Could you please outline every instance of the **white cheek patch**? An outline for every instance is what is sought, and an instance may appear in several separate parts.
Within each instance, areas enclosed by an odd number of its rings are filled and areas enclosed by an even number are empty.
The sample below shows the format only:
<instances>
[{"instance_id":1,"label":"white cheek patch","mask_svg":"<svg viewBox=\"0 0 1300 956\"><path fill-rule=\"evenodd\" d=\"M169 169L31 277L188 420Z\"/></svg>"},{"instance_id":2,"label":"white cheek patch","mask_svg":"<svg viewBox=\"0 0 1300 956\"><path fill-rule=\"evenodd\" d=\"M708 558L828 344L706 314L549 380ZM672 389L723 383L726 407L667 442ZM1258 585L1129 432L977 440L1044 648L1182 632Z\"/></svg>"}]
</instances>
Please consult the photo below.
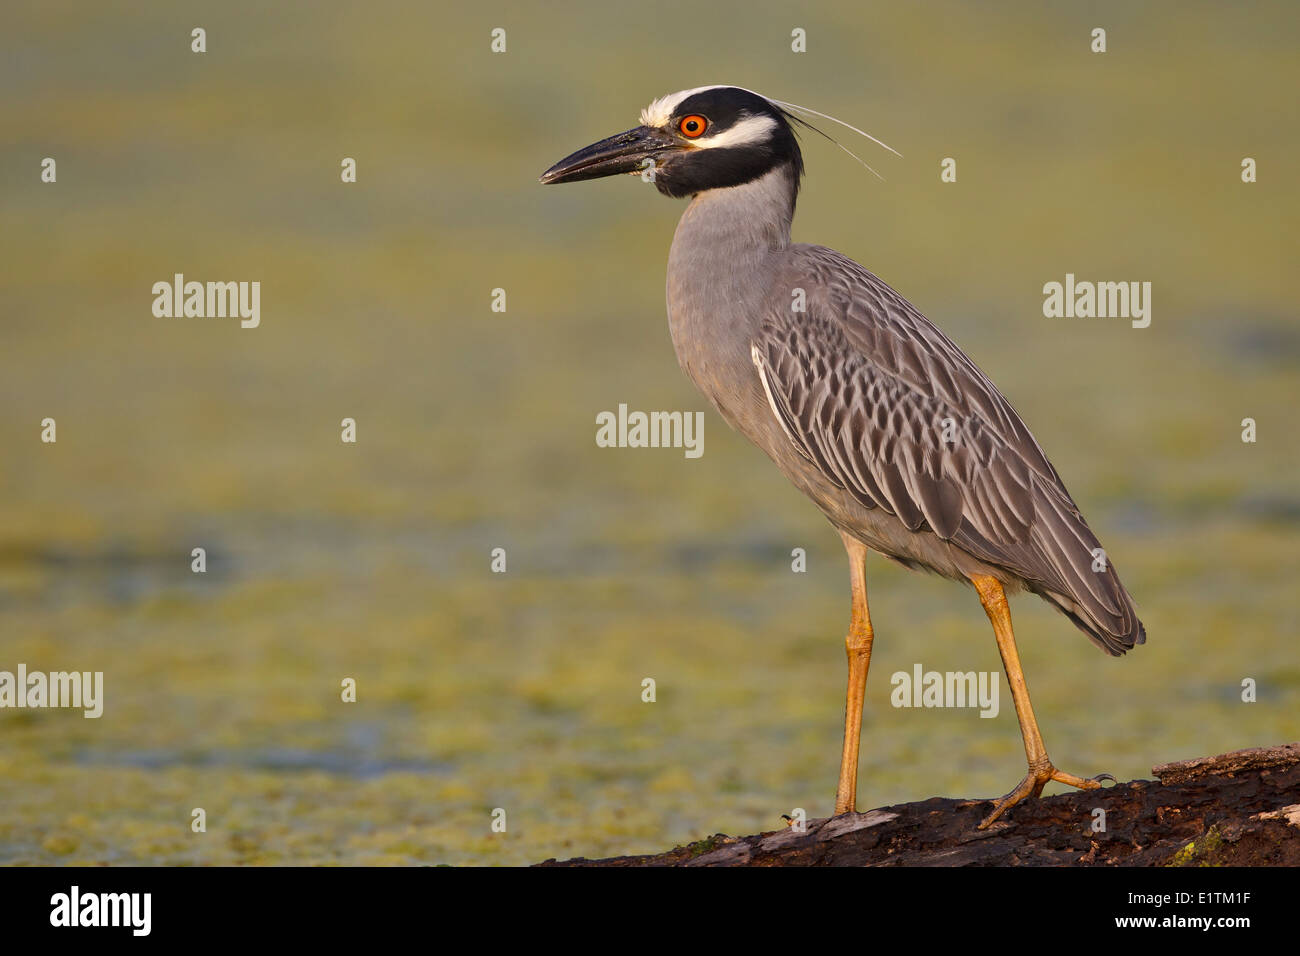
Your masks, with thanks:
<instances>
[{"instance_id":1,"label":"white cheek patch","mask_svg":"<svg viewBox=\"0 0 1300 956\"><path fill-rule=\"evenodd\" d=\"M713 135L707 135L691 141L691 145L700 148L734 147L767 141L778 124L773 118L763 115L753 115L740 120L727 129Z\"/></svg>"},{"instance_id":2,"label":"white cheek patch","mask_svg":"<svg viewBox=\"0 0 1300 956\"><path fill-rule=\"evenodd\" d=\"M677 106L687 98L697 93L713 89L725 88L725 85L711 85L685 90L670 94L655 100L642 110L640 116L643 125L651 127L662 127L667 124Z\"/></svg>"}]
</instances>

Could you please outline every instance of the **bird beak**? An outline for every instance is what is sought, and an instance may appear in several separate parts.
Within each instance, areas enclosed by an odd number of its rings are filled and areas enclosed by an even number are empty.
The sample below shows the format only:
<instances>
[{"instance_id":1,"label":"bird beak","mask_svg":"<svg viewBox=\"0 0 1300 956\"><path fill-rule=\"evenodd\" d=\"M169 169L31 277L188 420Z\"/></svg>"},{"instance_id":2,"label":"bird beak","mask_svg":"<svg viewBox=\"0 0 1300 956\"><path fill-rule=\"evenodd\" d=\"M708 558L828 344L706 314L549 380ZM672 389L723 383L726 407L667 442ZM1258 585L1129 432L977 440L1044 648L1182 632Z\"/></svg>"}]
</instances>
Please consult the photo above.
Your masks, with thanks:
<instances>
[{"instance_id":1,"label":"bird beak","mask_svg":"<svg viewBox=\"0 0 1300 956\"><path fill-rule=\"evenodd\" d=\"M636 173L652 166L657 154L682 149L679 142L663 130L644 126L639 126L581 149L560 161L543 173L539 180L543 184L574 182L625 173Z\"/></svg>"}]
</instances>

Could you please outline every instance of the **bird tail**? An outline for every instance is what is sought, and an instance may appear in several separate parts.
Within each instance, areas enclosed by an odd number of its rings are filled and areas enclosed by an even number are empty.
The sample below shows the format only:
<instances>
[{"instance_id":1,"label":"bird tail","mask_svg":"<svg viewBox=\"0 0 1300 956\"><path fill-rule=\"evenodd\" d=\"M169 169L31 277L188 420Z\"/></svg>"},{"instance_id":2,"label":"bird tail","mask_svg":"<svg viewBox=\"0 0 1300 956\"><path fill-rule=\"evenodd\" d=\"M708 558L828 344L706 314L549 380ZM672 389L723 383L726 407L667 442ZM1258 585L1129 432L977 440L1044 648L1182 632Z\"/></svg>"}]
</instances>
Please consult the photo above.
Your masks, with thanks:
<instances>
[{"instance_id":1,"label":"bird tail","mask_svg":"<svg viewBox=\"0 0 1300 956\"><path fill-rule=\"evenodd\" d=\"M1108 556L1068 495L1051 495L1038 498L1045 507L1040 507L1032 534L1034 544L1055 572L1053 580L1028 582L1030 590L1052 603L1098 646L1112 656L1120 656L1137 645L1145 643L1145 629L1138 617L1135 605Z\"/></svg>"},{"instance_id":2,"label":"bird tail","mask_svg":"<svg viewBox=\"0 0 1300 956\"><path fill-rule=\"evenodd\" d=\"M1111 629L1078 602L1067 596L1036 587L1031 589L1052 604L1076 625L1093 643L1112 656L1121 656L1137 645L1144 644L1146 639L1145 627L1137 617L1131 598L1121 584L1118 592L1125 600L1131 612L1131 625Z\"/></svg>"}]
</instances>

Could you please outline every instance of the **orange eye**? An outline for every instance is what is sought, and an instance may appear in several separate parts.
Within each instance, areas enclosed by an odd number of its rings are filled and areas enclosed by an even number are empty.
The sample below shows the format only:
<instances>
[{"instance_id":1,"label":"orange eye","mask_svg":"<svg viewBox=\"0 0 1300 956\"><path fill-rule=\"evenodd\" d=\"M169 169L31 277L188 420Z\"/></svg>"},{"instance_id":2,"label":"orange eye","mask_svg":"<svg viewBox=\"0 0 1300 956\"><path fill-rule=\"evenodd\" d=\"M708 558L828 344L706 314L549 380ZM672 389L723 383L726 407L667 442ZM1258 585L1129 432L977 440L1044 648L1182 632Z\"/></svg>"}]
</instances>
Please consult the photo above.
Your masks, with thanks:
<instances>
[{"instance_id":1,"label":"orange eye","mask_svg":"<svg viewBox=\"0 0 1300 956\"><path fill-rule=\"evenodd\" d=\"M681 119L678 127L681 133L688 138L697 138L705 131L708 125L708 120L703 116L696 114L692 114Z\"/></svg>"}]
</instances>

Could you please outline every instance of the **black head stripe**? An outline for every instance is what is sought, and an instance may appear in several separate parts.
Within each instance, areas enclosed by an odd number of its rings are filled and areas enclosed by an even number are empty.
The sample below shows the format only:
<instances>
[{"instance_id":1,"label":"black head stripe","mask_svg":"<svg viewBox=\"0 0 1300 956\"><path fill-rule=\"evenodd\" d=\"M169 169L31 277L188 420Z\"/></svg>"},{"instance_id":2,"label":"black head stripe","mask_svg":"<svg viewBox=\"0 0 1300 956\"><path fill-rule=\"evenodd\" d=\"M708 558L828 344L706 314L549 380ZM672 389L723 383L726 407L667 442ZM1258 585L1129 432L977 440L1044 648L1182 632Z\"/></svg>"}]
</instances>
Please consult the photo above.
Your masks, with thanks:
<instances>
[{"instance_id":1,"label":"black head stripe","mask_svg":"<svg viewBox=\"0 0 1300 956\"><path fill-rule=\"evenodd\" d=\"M683 100L674 110L674 120L693 114L702 114L711 122L711 130L721 131L730 128L738 121L748 116L759 115L771 116L784 124L785 120L780 111L764 98L756 94L733 87L726 87L701 91Z\"/></svg>"},{"instance_id":2,"label":"black head stripe","mask_svg":"<svg viewBox=\"0 0 1300 956\"><path fill-rule=\"evenodd\" d=\"M784 112L761 96L738 88L726 87L701 91L686 98L675 109L669 125L674 126L681 118L698 113L709 119L710 127L701 143L711 135L724 132L747 117L768 116L776 123L767 138L730 147L687 149L670 157L657 175L655 182L661 192L672 197L684 197L711 189L743 185L782 165L790 165L796 193L803 170L802 157L794 132Z\"/></svg>"}]
</instances>

